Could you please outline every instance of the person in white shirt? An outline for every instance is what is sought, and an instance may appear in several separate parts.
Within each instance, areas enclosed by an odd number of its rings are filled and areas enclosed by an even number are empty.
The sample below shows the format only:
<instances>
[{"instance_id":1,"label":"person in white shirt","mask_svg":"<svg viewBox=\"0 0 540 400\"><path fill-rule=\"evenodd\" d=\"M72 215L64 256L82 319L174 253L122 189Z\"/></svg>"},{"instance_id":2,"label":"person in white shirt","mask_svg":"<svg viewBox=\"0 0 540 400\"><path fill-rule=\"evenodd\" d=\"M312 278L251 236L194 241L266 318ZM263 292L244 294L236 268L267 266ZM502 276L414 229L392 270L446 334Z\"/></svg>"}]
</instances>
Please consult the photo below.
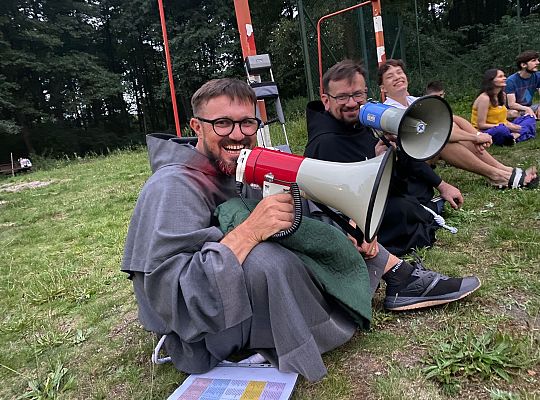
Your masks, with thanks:
<instances>
[{"instance_id":1,"label":"person in white shirt","mask_svg":"<svg viewBox=\"0 0 540 400\"><path fill-rule=\"evenodd\" d=\"M440 158L456 167L482 176L488 179L490 184L498 188L514 188L523 187L538 181L536 167L531 167L524 171L519 168L514 168L503 164L497 160L486 150L492 143L491 137L487 134L479 132L462 118L454 115L454 123L449 141L440 154ZM408 80L403 60L390 59L378 68L378 82L386 97L385 104L401 108L406 108L419 97L410 96L408 89Z\"/></svg>"}]
</instances>

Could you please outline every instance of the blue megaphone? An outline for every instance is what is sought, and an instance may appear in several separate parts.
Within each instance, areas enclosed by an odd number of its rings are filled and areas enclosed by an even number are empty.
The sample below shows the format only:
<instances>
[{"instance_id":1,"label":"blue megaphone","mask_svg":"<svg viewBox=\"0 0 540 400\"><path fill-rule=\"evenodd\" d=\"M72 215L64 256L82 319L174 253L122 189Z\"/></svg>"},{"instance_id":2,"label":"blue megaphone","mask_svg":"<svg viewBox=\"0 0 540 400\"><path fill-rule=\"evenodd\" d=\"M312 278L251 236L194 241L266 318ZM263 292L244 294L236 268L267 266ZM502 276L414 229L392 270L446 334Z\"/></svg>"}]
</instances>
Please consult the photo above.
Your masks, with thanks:
<instances>
[{"instance_id":1,"label":"blue megaphone","mask_svg":"<svg viewBox=\"0 0 540 400\"><path fill-rule=\"evenodd\" d=\"M449 139L453 123L452 110L446 101L438 96L431 95L416 99L408 108L403 109L372 101L361 106L359 114L360 123L377 131L396 135L398 145L406 154L415 159L422 161L433 158L442 150Z\"/></svg>"}]
</instances>

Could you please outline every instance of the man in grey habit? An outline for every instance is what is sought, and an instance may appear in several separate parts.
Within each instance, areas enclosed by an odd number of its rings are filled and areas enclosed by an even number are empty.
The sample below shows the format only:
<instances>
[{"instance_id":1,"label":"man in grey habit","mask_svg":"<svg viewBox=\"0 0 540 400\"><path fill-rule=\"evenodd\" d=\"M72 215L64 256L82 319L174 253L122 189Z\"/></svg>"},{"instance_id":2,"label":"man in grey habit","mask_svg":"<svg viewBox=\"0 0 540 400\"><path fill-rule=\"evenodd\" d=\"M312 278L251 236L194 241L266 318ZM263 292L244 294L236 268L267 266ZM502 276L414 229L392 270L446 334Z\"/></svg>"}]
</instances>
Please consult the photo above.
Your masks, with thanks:
<instances>
[{"instance_id":1,"label":"man in grey habit","mask_svg":"<svg viewBox=\"0 0 540 400\"><path fill-rule=\"evenodd\" d=\"M351 276L343 280L361 289L349 296L366 299L367 312L360 303L357 319L346 307L338 294L331 297L326 287L300 257L280 243L268 239L275 233L290 227L293 220L293 204L290 194L278 194L261 199L244 221L226 233L221 230L215 213L217 207L238 196L234 175L240 150L254 147L260 121L255 116L256 98L251 88L244 82L232 79L219 79L205 83L192 97L193 117L189 124L199 139L195 147L150 134L147 140L150 161L153 173L142 189L133 214L126 241L122 270L130 275L139 309L139 318L145 329L166 336L165 348L177 369L189 373L206 372L234 353L243 349L258 352L282 371L297 372L312 382L320 379L327 373L321 354L348 342L358 327L369 328L370 301L383 273L387 284L387 295L403 296L414 300L407 309L446 303L467 296L479 286L478 278L450 278L425 269L418 269L390 254L380 245L353 244L338 230L318 221L313 221L336 232L358 258ZM244 187L245 198L260 198L260 192ZM435 302L428 296L435 287L438 296ZM317 238L318 228L312 237L327 242L326 236ZM367 270L359 251L367 261ZM338 245L329 242L328 249Z\"/></svg>"}]
</instances>

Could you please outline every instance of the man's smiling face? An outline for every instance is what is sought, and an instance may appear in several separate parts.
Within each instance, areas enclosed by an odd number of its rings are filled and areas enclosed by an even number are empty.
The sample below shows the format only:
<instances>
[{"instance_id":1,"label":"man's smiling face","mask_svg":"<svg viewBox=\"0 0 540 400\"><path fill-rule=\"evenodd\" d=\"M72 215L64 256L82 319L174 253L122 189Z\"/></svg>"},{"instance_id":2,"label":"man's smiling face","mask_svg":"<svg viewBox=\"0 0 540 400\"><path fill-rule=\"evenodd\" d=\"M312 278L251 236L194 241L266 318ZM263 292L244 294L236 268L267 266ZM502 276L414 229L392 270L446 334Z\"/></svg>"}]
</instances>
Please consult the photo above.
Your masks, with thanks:
<instances>
[{"instance_id":1,"label":"man's smiling face","mask_svg":"<svg viewBox=\"0 0 540 400\"><path fill-rule=\"evenodd\" d=\"M253 148L256 142L256 135L250 136L245 136L241 131L239 123L235 124L231 133L227 136L221 136L217 135L213 128L211 123L201 121L193 117L190 122L190 126L195 132L198 138L196 149L207 156L217 167L220 171L227 175L233 175L235 172L238 158L241 150L245 148ZM228 118L234 121L239 121L248 118L255 118L255 108L253 104L232 99L227 96L219 96L209 100L202 108L198 116L210 120L221 118Z\"/></svg>"},{"instance_id":2,"label":"man's smiling face","mask_svg":"<svg viewBox=\"0 0 540 400\"><path fill-rule=\"evenodd\" d=\"M322 100L326 110L335 118L349 124L353 124L358 122L359 107L367 101L365 95L367 92L366 84L364 78L360 73L356 73L352 80L345 79L337 81L329 81L327 94L322 94L321 99ZM345 104L339 104L334 97L340 96L341 95L350 96ZM353 94L362 94L363 96L362 101L355 101L351 95Z\"/></svg>"},{"instance_id":3,"label":"man's smiling face","mask_svg":"<svg viewBox=\"0 0 540 400\"><path fill-rule=\"evenodd\" d=\"M394 98L400 95L407 94L408 86L408 80L406 74L400 66L389 66L382 76L382 81L381 88L389 97Z\"/></svg>"}]
</instances>

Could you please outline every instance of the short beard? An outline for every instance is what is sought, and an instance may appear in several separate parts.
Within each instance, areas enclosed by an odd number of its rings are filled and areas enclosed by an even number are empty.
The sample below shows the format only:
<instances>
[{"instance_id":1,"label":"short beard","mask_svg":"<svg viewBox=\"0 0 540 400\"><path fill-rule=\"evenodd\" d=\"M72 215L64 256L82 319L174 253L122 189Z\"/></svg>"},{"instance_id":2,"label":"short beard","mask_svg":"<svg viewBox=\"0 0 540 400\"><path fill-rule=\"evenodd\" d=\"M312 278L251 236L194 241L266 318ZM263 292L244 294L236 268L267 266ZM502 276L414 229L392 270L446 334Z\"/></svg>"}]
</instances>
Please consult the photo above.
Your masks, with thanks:
<instances>
[{"instance_id":1,"label":"short beard","mask_svg":"<svg viewBox=\"0 0 540 400\"><path fill-rule=\"evenodd\" d=\"M207 156L217 169L225 175L229 176L233 176L235 174L237 165L237 158L233 161L229 162L224 160L211 152L208 148L206 142L204 142L204 146L205 150ZM220 140L219 146L225 146L228 144L234 144L239 142L233 141L227 137ZM251 148L251 141L246 137L238 143L243 145L247 148Z\"/></svg>"},{"instance_id":2,"label":"short beard","mask_svg":"<svg viewBox=\"0 0 540 400\"><path fill-rule=\"evenodd\" d=\"M344 125L352 126L359 122L359 120L358 115L352 120L348 120L342 119L342 122L346 124ZM347 108L347 110L352 111L358 112L359 114L359 108L357 111L356 107L354 108ZM346 110L340 110L343 112Z\"/></svg>"},{"instance_id":3,"label":"short beard","mask_svg":"<svg viewBox=\"0 0 540 400\"><path fill-rule=\"evenodd\" d=\"M228 163L221 159L214 159L212 161L218 170L220 171L224 174L228 176L231 176L235 174L237 166L237 164L236 159L234 162Z\"/></svg>"},{"instance_id":4,"label":"short beard","mask_svg":"<svg viewBox=\"0 0 540 400\"><path fill-rule=\"evenodd\" d=\"M527 68L526 67L525 71L530 74L532 75L536 72L535 70L531 70ZM536 69L537 71L537 68Z\"/></svg>"}]
</instances>

